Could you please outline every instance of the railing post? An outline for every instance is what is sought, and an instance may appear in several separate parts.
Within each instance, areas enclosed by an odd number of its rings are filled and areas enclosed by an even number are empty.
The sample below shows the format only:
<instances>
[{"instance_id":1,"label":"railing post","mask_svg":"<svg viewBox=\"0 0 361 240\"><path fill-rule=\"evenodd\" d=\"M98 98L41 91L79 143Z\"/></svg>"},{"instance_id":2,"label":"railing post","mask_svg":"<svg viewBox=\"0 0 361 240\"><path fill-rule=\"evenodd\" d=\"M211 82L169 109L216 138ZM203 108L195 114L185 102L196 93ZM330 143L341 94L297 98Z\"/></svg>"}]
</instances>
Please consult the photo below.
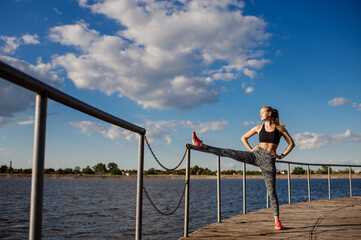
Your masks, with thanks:
<instances>
[{"instance_id":1,"label":"railing post","mask_svg":"<svg viewBox=\"0 0 361 240\"><path fill-rule=\"evenodd\" d=\"M350 197L352 197L353 196L352 191L352 170L350 165L349 170L349 175L350 189Z\"/></svg>"},{"instance_id":2,"label":"railing post","mask_svg":"<svg viewBox=\"0 0 361 240\"><path fill-rule=\"evenodd\" d=\"M311 200L311 195L310 180L310 168L308 164L307 166L307 173L308 187L308 198L310 202Z\"/></svg>"},{"instance_id":3,"label":"railing post","mask_svg":"<svg viewBox=\"0 0 361 240\"><path fill-rule=\"evenodd\" d=\"M331 199L331 186L330 171L330 166L328 166L328 185L329 195L329 199Z\"/></svg>"},{"instance_id":4,"label":"railing post","mask_svg":"<svg viewBox=\"0 0 361 240\"><path fill-rule=\"evenodd\" d=\"M290 163L288 163L288 190L289 204L291 204L291 189L290 174Z\"/></svg>"},{"instance_id":5,"label":"railing post","mask_svg":"<svg viewBox=\"0 0 361 240\"><path fill-rule=\"evenodd\" d=\"M246 163L243 163L243 214L246 214Z\"/></svg>"},{"instance_id":6,"label":"railing post","mask_svg":"<svg viewBox=\"0 0 361 240\"><path fill-rule=\"evenodd\" d=\"M218 218L218 222L221 223L221 181L220 183L221 179L220 160L220 156L217 156L217 202L218 208L217 206L218 211L218 215L217 213Z\"/></svg>"},{"instance_id":7,"label":"railing post","mask_svg":"<svg viewBox=\"0 0 361 240\"><path fill-rule=\"evenodd\" d=\"M136 212L136 234L135 239L137 240L141 240L142 238L142 220L143 200L143 181L144 161L144 135L139 133L138 159L137 182L137 191Z\"/></svg>"},{"instance_id":8,"label":"railing post","mask_svg":"<svg viewBox=\"0 0 361 240\"><path fill-rule=\"evenodd\" d=\"M33 158L32 178L30 214L29 240L36 240L41 239L42 231L42 219L43 197L44 175L45 144L46 138L46 128L47 106L47 96L45 95L37 94L36 97L35 121L34 130L34 135Z\"/></svg>"},{"instance_id":9,"label":"railing post","mask_svg":"<svg viewBox=\"0 0 361 240\"><path fill-rule=\"evenodd\" d=\"M269 195L267 190L266 192L267 196L266 197L266 208L269 208Z\"/></svg>"},{"instance_id":10,"label":"railing post","mask_svg":"<svg viewBox=\"0 0 361 240\"><path fill-rule=\"evenodd\" d=\"M191 152L190 148L187 148L187 152L186 171L186 180L185 201L185 210L184 229L184 237L188 237L189 231L189 196L190 178L190 152Z\"/></svg>"}]
</instances>

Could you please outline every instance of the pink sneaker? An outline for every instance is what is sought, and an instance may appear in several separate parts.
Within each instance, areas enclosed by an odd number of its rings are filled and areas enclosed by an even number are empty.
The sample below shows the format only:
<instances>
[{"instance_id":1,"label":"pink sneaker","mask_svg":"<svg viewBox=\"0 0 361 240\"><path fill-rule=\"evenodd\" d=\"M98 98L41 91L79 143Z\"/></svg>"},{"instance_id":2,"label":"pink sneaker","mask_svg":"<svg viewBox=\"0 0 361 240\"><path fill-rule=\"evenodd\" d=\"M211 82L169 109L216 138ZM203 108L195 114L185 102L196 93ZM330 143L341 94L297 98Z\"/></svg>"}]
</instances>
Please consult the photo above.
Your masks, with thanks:
<instances>
[{"instance_id":1,"label":"pink sneaker","mask_svg":"<svg viewBox=\"0 0 361 240\"><path fill-rule=\"evenodd\" d=\"M200 147L202 146L202 143L202 142L204 142L199 139L198 138L196 135L196 134L193 130L192 135L192 141L193 145Z\"/></svg>"},{"instance_id":2,"label":"pink sneaker","mask_svg":"<svg viewBox=\"0 0 361 240\"><path fill-rule=\"evenodd\" d=\"M282 226L280 221L278 220L276 221L275 222L275 229L280 230L284 229L283 228L283 226Z\"/></svg>"}]
</instances>

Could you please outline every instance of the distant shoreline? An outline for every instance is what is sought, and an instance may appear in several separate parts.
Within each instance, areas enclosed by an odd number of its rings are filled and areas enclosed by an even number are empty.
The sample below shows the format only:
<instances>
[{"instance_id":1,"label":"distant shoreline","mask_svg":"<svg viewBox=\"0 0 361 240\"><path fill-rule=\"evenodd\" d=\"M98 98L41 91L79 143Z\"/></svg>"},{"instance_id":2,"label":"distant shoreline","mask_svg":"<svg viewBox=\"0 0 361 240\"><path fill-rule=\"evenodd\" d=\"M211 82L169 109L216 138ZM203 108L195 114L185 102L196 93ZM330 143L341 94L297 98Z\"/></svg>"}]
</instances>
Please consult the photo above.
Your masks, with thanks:
<instances>
[{"instance_id":1,"label":"distant shoreline","mask_svg":"<svg viewBox=\"0 0 361 240\"><path fill-rule=\"evenodd\" d=\"M61 175L55 174L44 174L44 177L48 179L137 179L137 175L132 175L128 176L122 175L98 175L88 174L90 175L82 174L70 174L64 175L66 174ZM144 179L185 179L185 175L144 175ZM0 178L31 178L31 174L0 174ZM217 179L217 176L213 175L191 175L190 178L193 179ZM349 174L330 174L331 179L349 179ZM243 175L222 175L220 179L243 179ZM327 179L329 175L325 174L311 174L310 177L312 179ZM245 179L263 179L263 175L247 175ZM295 175L291 174L291 179L307 179L307 175ZM288 178L287 174L277 174L276 179L286 179ZM361 174L352 174L352 179L361 179Z\"/></svg>"}]
</instances>

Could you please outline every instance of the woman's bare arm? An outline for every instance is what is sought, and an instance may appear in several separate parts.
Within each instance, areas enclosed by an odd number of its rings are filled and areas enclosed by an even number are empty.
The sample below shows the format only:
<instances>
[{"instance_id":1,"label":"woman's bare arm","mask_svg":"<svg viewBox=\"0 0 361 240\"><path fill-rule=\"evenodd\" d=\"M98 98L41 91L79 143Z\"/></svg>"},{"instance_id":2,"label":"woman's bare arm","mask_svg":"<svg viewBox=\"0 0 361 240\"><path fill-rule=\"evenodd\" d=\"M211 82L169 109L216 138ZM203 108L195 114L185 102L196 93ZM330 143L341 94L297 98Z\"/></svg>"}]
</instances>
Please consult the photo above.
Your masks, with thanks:
<instances>
[{"instance_id":1,"label":"woman's bare arm","mask_svg":"<svg viewBox=\"0 0 361 240\"><path fill-rule=\"evenodd\" d=\"M254 150L253 149L248 142L248 138L249 138L258 133L261 125L260 125L253 127L253 128L244 134L241 138L241 140L245 147L250 151Z\"/></svg>"},{"instance_id":2,"label":"woman's bare arm","mask_svg":"<svg viewBox=\"0 0 361 240\"><path fill-rule=\"evenodd\" d=\"M292 138L289 134L286 129L282 132L282 135L288 144L287 148L286 149L280 156L283 154L283 157L278 158L281 159L290 153L295 146L295 144Z\"/></svg>"}]
</instances>

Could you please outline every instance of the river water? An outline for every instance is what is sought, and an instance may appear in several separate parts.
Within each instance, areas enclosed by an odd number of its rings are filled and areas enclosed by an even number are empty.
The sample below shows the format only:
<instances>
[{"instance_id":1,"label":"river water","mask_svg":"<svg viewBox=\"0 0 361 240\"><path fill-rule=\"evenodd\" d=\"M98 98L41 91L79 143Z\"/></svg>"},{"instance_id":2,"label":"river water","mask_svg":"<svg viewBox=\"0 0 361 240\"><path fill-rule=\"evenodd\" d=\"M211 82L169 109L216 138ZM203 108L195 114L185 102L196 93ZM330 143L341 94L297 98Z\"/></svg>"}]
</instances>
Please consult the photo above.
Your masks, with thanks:
<instances>
[{"instance_id":1,"label":"river water","mask_svg":"<svg viewBox=\"0 0 361 240\"><path fill-rule=\"evenodd\" d=\"M42 230L44 239L135 239L136 180L118 179L45 179L44 186L43 222ZM31 179L13 178L0 178L0 239L28 239ZM191 180L190 187L190 232L194 231L217 221L217 191L216 180ZM143 239L177 239L183 236L184 218L184 200L174 215L166 216L160 215L153 207L144 194L143 207ZM177 205L184 189L184 180L165 180L145 179L144 184L149 194L158 208L164 212L171 212ZM243 213L242 186L242 180L224 179L221 184L222 194L222 219ZM266 207L266 189L263 179L247 180L247 212L261 209ZM307 180L301 179L293 179L291 183L292 203L308 201ZM311 199L315 200L328 198L328 179L311 179ZM345 179L332 179L331 184L332 198L349 197L349 181ZM280 204L288 204L288 194L287 179L278 179L277 184L277 191ZM361 196L361 179L353 179L353 196ZM270 208L270 216L268 220L272 221L272 212Z\"/></svg>"}]
</instances>

